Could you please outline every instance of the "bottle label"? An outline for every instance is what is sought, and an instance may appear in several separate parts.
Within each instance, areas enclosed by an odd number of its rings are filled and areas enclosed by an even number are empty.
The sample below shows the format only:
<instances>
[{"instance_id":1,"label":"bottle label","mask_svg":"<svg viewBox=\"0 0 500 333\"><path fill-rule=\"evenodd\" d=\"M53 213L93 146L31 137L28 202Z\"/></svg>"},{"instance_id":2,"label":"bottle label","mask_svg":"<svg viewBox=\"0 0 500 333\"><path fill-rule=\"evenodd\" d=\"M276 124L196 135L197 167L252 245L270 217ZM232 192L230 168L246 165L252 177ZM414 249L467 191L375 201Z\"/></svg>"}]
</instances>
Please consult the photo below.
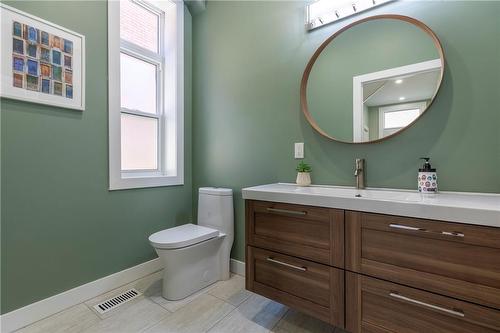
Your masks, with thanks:
<instances>
[{"instance_id":1,"label":"bottle label","mask_svg":"<svg viewBox=\"0 0 500 333\"><path fill-rule=\"evenodd\" d=\"M419 172L418 175L417 183L418 187L418 191L422 193L436 193L438 188L437 185L437 173L435 172Z\"/></svg>"}]
</instances>

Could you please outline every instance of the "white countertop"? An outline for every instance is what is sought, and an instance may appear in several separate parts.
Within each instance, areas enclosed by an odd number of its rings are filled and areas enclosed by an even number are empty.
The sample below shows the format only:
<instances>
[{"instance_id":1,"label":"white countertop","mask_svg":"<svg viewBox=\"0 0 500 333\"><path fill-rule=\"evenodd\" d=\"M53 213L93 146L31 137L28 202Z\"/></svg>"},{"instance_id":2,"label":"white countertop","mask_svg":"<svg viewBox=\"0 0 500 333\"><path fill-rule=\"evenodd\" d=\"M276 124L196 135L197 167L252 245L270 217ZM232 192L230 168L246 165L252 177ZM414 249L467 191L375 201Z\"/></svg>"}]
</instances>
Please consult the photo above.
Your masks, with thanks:
<instances>
[{"instance_id":1,"label":"white countertop","mask_svg":"<svg viewBox=\"0 0 500 333\"><path fill-rule=\"evenodd\" d=\"M500 227L500 194L452 192L440 192L436 194L421 194L415 191L371 188L360 190L351 187L314 185L307 187L300 187L294 184L278 183L250 187L242 189L243 198L247 199L297 204L378 213L472 224L496 227Z\"/></svg>"}]
</instances>

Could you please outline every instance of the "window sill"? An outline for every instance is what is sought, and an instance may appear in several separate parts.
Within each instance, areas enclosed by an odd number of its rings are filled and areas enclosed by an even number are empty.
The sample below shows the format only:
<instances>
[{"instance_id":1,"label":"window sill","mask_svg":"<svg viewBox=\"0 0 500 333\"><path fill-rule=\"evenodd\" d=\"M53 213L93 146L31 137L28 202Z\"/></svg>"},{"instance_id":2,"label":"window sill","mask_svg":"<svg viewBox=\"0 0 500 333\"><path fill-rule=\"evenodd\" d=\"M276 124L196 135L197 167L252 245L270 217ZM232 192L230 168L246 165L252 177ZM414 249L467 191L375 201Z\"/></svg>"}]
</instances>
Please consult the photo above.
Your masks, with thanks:
<instances>
[{"instance_id":1,"label":"window sill","mask_svg":"<svg viewBox=\"0 0 500 333\"><path fill-rule=\"evenodd\" d=\"M184 185L183 176L135 176L127 175L117 179L110 179L109 191L126 189L145 188L154 187L175 186Z\"/></svg>"}]
</instances>

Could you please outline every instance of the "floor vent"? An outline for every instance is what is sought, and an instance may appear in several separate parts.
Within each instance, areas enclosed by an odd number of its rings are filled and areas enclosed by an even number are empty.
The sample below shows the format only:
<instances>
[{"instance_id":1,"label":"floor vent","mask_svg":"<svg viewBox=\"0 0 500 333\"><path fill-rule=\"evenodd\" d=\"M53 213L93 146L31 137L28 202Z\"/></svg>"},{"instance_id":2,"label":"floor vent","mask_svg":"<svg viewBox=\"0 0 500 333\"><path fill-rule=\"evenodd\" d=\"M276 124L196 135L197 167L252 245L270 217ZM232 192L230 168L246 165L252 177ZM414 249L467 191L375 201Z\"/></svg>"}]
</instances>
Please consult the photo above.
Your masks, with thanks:
<instances>
[{"instance_id":1,"label":"floor vent","mask_svg":"<svg viewBox=\"0 0 500 333\"><path fill-rule=\"evenodd\" d=\"M113 297L94 306L94 308L99 314L103 314L116 308L123 304L124 304L140 296L140 293L134 289L130 289L123 292L118 295Z\"/></svg>"}]
</instances>

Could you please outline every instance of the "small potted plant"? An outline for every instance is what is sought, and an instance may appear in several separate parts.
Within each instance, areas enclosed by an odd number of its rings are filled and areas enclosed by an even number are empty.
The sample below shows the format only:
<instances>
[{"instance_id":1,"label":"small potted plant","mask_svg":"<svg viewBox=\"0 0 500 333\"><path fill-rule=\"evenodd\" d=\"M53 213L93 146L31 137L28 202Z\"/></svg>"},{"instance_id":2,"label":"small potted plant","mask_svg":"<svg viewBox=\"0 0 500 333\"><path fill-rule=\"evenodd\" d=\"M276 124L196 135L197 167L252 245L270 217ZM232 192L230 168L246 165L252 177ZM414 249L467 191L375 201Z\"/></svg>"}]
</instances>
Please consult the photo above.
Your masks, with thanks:
<instances>
[{"instance_id":1,"label":"small potted plant","mask_svg":"<svg viewBox=\"0 0 500 333\"><path fill-rule=\"evenodd\" d=\"M302 186L308 186L311 184L311 180L310 173L312 171L311 166L304 162L305 161L300 161L296 169L297 173L298 172L296 180L297 185Z\"/></svg>"}]
</instances>

